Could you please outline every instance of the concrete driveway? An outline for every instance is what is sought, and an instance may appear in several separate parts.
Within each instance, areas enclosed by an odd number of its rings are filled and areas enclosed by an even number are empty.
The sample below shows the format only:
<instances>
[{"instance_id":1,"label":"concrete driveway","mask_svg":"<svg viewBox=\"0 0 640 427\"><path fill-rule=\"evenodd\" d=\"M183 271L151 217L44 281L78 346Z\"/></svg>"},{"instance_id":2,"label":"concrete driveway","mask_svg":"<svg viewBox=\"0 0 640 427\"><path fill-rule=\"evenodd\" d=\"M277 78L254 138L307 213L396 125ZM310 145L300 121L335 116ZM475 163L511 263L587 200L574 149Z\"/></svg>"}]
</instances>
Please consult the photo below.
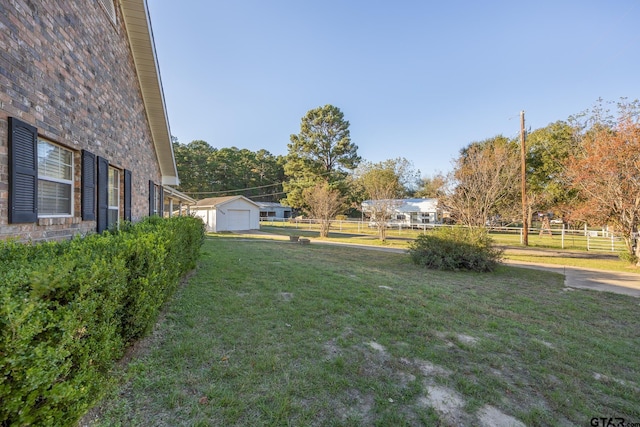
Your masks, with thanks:
<instances>
[{"instance_id":1,"label":"concrete driveway","mask_svg":"<svg viewBox=\"0 0 640 427\"><path fill-rule=\"evenodd\" d=\"M569 287L611 292L633 296L640 297L640 274L596 270L577 267L562 266L550 264L528 263L508 260L504 260L503 264L515 267L535 269L555 272L564 275L565 279L565 285Z\"/></svg>"}]
</instances>

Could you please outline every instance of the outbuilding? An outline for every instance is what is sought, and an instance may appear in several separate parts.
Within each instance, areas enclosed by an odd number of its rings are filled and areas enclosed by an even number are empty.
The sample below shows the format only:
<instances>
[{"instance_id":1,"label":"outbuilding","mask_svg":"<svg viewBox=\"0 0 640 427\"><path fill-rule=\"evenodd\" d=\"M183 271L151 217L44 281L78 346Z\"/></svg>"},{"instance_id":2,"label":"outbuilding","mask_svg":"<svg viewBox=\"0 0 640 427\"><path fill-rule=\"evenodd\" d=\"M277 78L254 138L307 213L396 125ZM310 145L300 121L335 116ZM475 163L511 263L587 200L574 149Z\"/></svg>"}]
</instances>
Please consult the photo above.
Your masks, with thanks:
<instances>
[{"instance_id":1,"label":"outbuilding","mask_svg":"<svg viewBox=\"0 0 640 427\"><path fill-rule=\"evenodd\" d=\"M195 205L191 206L191 212L196 216L201 218L205 224L207 231L214 232L246 230L260 229L259 220L260 208L256 203L243 196L227 196L225 197L216 197L199 200Z\"/></svg>"},{"instance_id":2,"label":"outbuilding","mask_svg":"<svg viewBox=\"0 0 640 427\"><path fill-rule=\"evenodd\" d=\"M286 219L291 218L292 214L292 208L288 206L285 206L280 203L272 202L256 202L260 208L260 220Z\"/></svg>"}]
</instances>

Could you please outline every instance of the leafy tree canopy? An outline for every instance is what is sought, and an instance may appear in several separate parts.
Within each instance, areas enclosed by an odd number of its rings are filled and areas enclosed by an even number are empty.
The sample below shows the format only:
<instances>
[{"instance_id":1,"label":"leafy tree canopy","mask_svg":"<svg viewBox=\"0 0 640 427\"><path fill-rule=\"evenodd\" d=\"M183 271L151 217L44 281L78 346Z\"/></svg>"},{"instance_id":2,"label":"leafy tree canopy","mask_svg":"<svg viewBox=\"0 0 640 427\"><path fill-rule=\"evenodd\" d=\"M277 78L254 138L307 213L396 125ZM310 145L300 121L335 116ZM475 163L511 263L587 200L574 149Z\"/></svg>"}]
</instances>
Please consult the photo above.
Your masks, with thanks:
<instances>
[{"instance_id":1,"label":"leafy tree canopy","mask_svg":"<svg viewBox=\"0 0 640 427\"><path fill-rule=\"evenodd\" d=\"M570 203L576 196L575 191L568 191L568 185L564 172L564 165L567 159L575 154L576 128L564 121L557 121L534 131L527 136L527 156L526 160L527 170L527 196L531 203L531 209L539 211L555 211L562 216L562 206Z\"/></svg>"},{"instance_id":2,"label":"leafy tree canopy","mask_svg":"<svg viewBox=\"0 0 640 427\"><path fill-rule=\"evenodd\" d=\"M443 197L446 193L447 183L447 177L441 173L437 173L432 176L427 176L422 178L414 195L419 198L439 198Z\"/></svg>"}]
</instances>

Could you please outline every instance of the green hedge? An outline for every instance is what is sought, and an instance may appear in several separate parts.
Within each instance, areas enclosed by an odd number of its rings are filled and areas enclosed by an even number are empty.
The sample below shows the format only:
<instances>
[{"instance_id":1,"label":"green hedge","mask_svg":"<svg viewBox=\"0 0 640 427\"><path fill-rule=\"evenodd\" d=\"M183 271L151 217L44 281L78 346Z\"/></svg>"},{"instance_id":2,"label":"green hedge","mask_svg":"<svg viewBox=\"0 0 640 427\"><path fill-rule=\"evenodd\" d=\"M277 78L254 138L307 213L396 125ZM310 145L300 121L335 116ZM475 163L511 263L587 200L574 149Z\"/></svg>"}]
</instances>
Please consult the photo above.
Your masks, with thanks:
<instances>
[{"instance_id":1,"label":"green hedge","mask_svg":"<svg viewBox=\"0 0 640 427\"><path fill-rule=\"evenodd\" d=\"M455 271L464 270L484 272L493 271L499 263L503 251L493 247L493 242L485 229L479 228L472 229L467 227L441 227L427 234L421 235L409 245L409 253L414 263L431 269Z\"/></svg>"},{"instance_id":2,"label":"green hedge","mask_svg":"<svg viewBox=\"0 0 640 427\"><path fill-rule=\"evenodd\" d=\"M127 345L147 332L153 325L162 306L177 288L180 278L195 265L204 236L202 221L192 217L176 217L168 219L153 217L134 225L125 225L120 230L57 243L20 244L10 241L0 243L0 426L39 425L57 426L73 424L101 394L115 361L121 357Z\"/></svg>"}]
</instances>

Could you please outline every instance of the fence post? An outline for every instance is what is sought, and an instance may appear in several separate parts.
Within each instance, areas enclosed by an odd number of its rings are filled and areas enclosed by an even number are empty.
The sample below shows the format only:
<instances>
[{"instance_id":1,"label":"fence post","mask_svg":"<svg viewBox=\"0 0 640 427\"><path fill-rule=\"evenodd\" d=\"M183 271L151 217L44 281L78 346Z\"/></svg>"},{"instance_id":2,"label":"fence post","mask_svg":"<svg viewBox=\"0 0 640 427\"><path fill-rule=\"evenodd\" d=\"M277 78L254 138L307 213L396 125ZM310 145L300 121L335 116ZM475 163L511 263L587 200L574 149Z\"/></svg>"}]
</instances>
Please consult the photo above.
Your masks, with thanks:
<instances>
[{"instance_id":1,"label":"fence post","mask_svg":"<svg viewBox=\"0 0 640 427\"><path fill-rule=\"evenodd\" d=\"M614 252L614 237L613 233L610 233L611 237L611 251Z\"/></svg>"},{"instance_id":2,"label":"fence post","mask_svg":"<svg viewBox=\"0 0 640 427\"><path fill-rule=\"evenodd\" d=\"M590 249L590 237L589 233L584 233L586 234L587 246L587 251L591 250Z\"/></svg>"},{"instance_id":3,"label":"fence post","mask_svg":"<svg viewBox=\"0 0 640 427\"><path fill-rule=\"evenodd\" d=\"M520 244L523 244L523 228L520 228Z\"/></svg>"},{"instance_id":4,"label":"fence post","mask_svg":"<svg viewBox=\"0 0 640 427\"><path fill-rule=\"evenodd\" d=\"M565 224L563 222L562 226L561 237L561 248L563 249L565 248L564 245L565 227Z\"/></svg>"}]
</instances>

